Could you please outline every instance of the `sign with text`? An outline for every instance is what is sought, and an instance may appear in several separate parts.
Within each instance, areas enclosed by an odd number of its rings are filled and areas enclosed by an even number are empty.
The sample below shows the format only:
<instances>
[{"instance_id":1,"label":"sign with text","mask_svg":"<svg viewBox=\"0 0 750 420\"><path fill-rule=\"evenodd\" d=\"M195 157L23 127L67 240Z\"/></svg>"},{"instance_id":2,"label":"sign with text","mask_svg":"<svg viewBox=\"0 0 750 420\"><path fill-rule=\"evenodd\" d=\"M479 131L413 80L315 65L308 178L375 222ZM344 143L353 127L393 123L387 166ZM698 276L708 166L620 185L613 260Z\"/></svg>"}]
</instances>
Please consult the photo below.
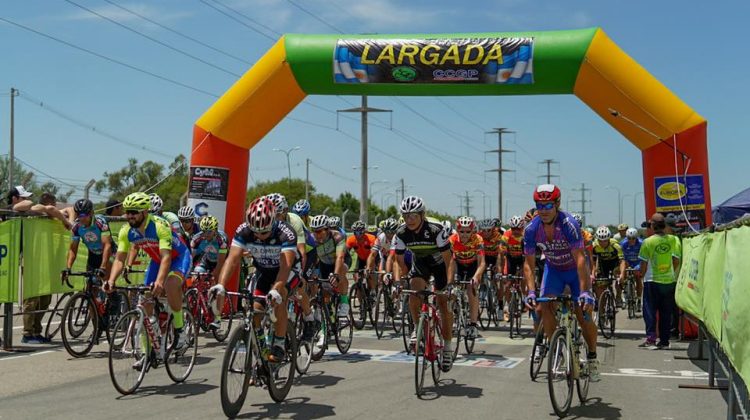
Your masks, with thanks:
<instances>
[{"instance_id":1,"label":"sign with text","mask_svg":"<svg viewBox=\"0 0 750 420\"><path fill-rule=\"evenodd\" d=\"M208 214L215 216L219 221L219 227L224 226L229 179L229 169L225 168L196 166L191 166L188 195L188 206L193 208L198 219Z\"/></svg>"}]
</instances>

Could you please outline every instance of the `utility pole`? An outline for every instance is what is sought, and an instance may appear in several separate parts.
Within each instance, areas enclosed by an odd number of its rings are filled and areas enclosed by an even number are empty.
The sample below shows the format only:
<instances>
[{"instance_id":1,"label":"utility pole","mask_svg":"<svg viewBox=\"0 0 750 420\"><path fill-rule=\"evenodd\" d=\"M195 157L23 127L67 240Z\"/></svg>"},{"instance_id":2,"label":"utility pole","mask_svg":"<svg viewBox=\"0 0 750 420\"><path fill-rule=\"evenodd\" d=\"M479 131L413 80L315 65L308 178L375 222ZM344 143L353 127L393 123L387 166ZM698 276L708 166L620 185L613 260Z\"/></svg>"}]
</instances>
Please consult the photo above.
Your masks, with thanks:
<instances>
[{"instance_id":1,"label":"utility pole","mask_svg":"<svg viewBox=\"0 0 750 420\"><path fill-rule=\"evenodd\" d=\"M14 174L13 170L14 164L14 101L15 96L18 96L18 90L11 88L10 91L10 134L9 166L8 190L14 187ZM5 303L4 307L3 330L3 348L6 350L12 350L13 328L13 303ZM10 252L17 252L20 250L16 249Z\"/></svg>"},{"instance_id":2,"label":"utility pole","mask_svg":"<svg viewBox=\"0 0 750 420\"><path fill-rule=\"evenodd\" d=\"M585 187L585 183L581 183L581 188L577 189L572 189L572 191L581 192L581 200L570 200L573 202L581 202L581 215L584 226L586 219L586 214L590 214L592 212L586 210L586 203L591 201L586 199L586 193L591 191L591 189Z\"/></svg>"},{"instance_id":3,"label":"utility pole","mask_svg":"<svg viewBox=\"0 0 750 420\"><path fill-rule=\"evenodd\" d=\"M470 216L471 212L471 208L470 201L469 192L467 189L465 192L465 208L466 212L465 214L466 216Z\"/></svg>"},{"instance_id":4,"label":"utility pole","mask_svg":"<svg viewBox=\"0 0 750 420\"><path fill-rule=\"evenodd\" d=\"M310 160L308 157L306 160L306 172L305 193L305 200L309 202L309 183L310 185L309 178L309 170Z\"/></svg>"},{"instance_id":5,"label":"utility pole","mask_svg":"<svg viewBox=\"0 0 750 420\"><path fill-rule=\"evenodd\" d=\"M559 163L559 161L556 161L552 159L546 159L538 163L542 164L546 164L546 175L547 176L543 175L539 177L546 177L546 183L548 184L552 184L551 179L559 176L557 175L551 174L551 165Z\"/></svg>"},{"instance_id":6,"label":"utility pole","mask_svg":"<svg viewBox=\"0 0 750 420\"><path fill-rule=\"evenodd\" d=\"M508 133L514 133L514 131L507 130L506 128L496 128L491 131L485 133L488 134L498 134L498 149L486 151L485 153L498 153L498 165L497 169L486 170L485 172L498 172L498 218L503 221L503 207L502 184L502 176L503 172L513 172L513 170L505 169L502 164L502 157L503 153L510 153L515 152L514 150L504 149L502 147L502 135Z\"/></svg>"},{"instance_id":7,"label":"utility pole","mask_svg":"<svg viewBox=\"0 0 750 420\"><path fill-rule=\"evenodd\" d=\"M400 192L401 200L402 202L405 197L405 191L404 178L401 178L400 181L401 185L400 189L397 189L397 194L399 190Z\"/></svg>"},{"instance_id":8,"label":"utility pole","mask_svg":"<svg viewBox=\"0 0 750 420\"><path fill-rule=\"evenodd\" d=\"M361 107L339 110L336 112L354 112L361 113L361 186L360 209L360 220L367 222L368 218L368 167L368 150L367 146L368 138L368 113L373 112L393 112L391 110L372 108L368 107L367 100L367 96L363 95L361 99Z\"/></svg>"}]
</instances>

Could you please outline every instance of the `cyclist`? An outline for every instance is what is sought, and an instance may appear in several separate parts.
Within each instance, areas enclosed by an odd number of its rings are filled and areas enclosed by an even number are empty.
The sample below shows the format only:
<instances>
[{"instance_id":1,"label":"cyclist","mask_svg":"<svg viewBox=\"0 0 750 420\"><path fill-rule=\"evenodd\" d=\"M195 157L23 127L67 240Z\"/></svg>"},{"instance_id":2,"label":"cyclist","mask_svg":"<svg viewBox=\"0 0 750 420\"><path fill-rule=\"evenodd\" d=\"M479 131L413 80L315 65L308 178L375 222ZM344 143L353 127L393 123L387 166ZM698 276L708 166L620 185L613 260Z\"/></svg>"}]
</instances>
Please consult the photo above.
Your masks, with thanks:
<instances>
[{"instance_id":1,"label":"cyclist","mask_svg":"<svg viewBox=\"0 0 750 420\"><path fill-rule=\"evenodd\" d=\"M109 224L102 216L93 214L93 203L87 199L80 199L74 203L73 207L76 217L75 222L71 230L72 235L67 258L66 268L62 275L67 276L76 259L79 245L81 238L88 250L87 271L92 271L103 280L109 272L111 265L110 257L118 251L112 239Z\"/></svg>"},{"instance_id":2,"label":"cyclist","mask_svg":"<svg viewBox=\"0 0 750 420\"><path fill-rule=\"evenodd\" d=\"M534 273L536 264L537 245L543 248L546 261L539 295L546 297L560 296L566 287L570 288L571 297L578 300L581 305L576 307L575 311L589 350L587 357L589 368L590 380L596 382L600 380L596 350L596 326L591 320L591 311L595 302L590 290L590 277L583 250L583 242L579 226L570 215L560 210L561 192L557 186L549 184L541 184L535 190L533 196L538 211L537 217L533 217L524 232L524 253L525 257L524 274L528 286L527 304L534 306L536 302L535 283ZM554 302L541 303L543 326L546 338L550 338L557 326ZM583 310L589 315L584 319Z\"/></svg>"},{"instance_id":3,"label":"cyclist","mask_svg":"<svg viewBox=\"0 0 750 420\"><path fill-rule=\"evenodd\" d=\"M623 252L623 257L629 268L636 270L632 273L635 275L637 298L636 311L641 312L641 301L643 286L642 278L640 275L640 262L639 255L642 241L638 236L638 231L634 228L629 228L626 232L626 239L624 239L620 242L620 246Z\"/></svg>"},{"instance_id":4,"label":"cyclist","mask_svg":"<svg viewBox=\"0 0 750 420\"><path fill-rule=\"evenodd\" d=\"M615 234L612 239L618 243L619 243L623 240L626 239L626 234L629 227L626 223L622 223L617 226L618 233Z\"/></svg>"},{"instance_id":5,"label":"cyclist","mask_svg":"<svg viewBox=\"0 0 750 420\"><path fill-rule=\"evenodd\" d=\"M184 239L187 244L190 244L191 238L199 232L200 228L198 224L195 219L195 213L193 208L189 206L184 206L179 209L177 216L182 230L182 234Z\"/></svg>"},{"instance_id":6,"label":"cyclist","mask_svg":"<svg viewBox=\"0 0 750 420\"><path fill-rule=\"evenodd\" d=\"M163 201L159 195L155 193L150 193L149 195L151 203L151 207L149 212L157 216L163 217L165 219L175 228L181 228L179 221L179 219L175 213L167 211L163 211Z\"/></svg>"},{"instance_id":7,"label":"cyclist","mask_svg":"<svg viewBox=\"0 0 750 420\"><path fill-rule=\"evenodd\" d=\"M456 220L456 232L449 237L452 252L451 267L450 271L456 273L458 279L462 281L470 280L472 284L468 288L468 296L470 315L470 321L467 335L470 340L477 337L477 323L479 311L479 303L477 293L477 289L482 279L486 266L484 255L483 240L476 232L476 224L473 218L463 215Z\"/></svg>"},{"instance_id":8,"label":"cyclist","mask_svg":"<svg viewBox=\"0 0 750 420\"><path fill-rule=\"evenodd\" d=\"M579 213L573 213L572 215L581 228L581 232L583 237L587 263L589 264L590 270L593 268L593 235L588 231L584 227L582 217Z\"/></svg>"},{"instance_id":9,"label":"cyclist","mask_svg":"<svg viewBox=\"0 0 750 420\"><path fill-rule=\"evenodd\" d=\"M502 236L501 249L501 268L502 266L504 275L521 276L523 271L523 229L525 224L524 219L517 215L510 218L509 223L510 229L505 231ZM505 321L509 321L509 314L507 304L510 300L510 288L505 288L505 295L503 315ZM526 285L521 282L521 292L525 293ZM512 280L507 278L507 283Z\"/></svg>"},{"instance_id":10,"label":"cyclist","mask_svg":"<svg viewBox=\"0 0 750 420\"><path fill-rule=\"evenodd\" d=\"M501 281L497 280L496 276L502 274L502 258L501 251L503 235L499 233L492 219L484 219L479 224L479 234L483 239L486 268L487 271L494 274L489 277L493 281L497 290L497 302L503 302L503 285Z\"/></svg>"},{"instance_id":11,"label":"cyclist","mask_svg":"<svg viewBox=\"0 0 750 420\"><path fill-rule=\"evenodd\" d=\"M599 278L605 278L619 269L618 279L616 285L616 302L621 302L621 297L622 285L624 278L626 265L620 245L615 241L611 240L612 235L608 227L604 226L599 226L596 231L596 240L593 247L593 256L595 261L594 268L592 272L592 280ZM595 284L594 290L597 301L598 301L604 289Z\"/></svg>"},{"instance_id":12,"label":"cyclist","mask_svg":"<svg viewBox=\"0 0 750 420\"><path fill-rule=\"evenodd\" d=\"M411 250L413 254L411 269L408 275L411 279L409 287L413 290L423 290L427 288L430 275L434 277L435 289L441 291L454 281L450 266L450 262L452 258L449 239L451 232L438 223L430 222L425 219L425 204L421 198L414 196L407 196L400 204L400 210L405 222L397 228L393 242L398 263L394 268L396 279L401 277L400 267L405 265L404 255L407 249ZM448 296L440 295L436 298L438 307L442 315L442 334L446 343L451 342L452 334L453 314L448 308ZM410 295L409 300L409 309L413 320L418 320L421 303L420 299L415 295ZM447 344L443 349L443 370L447 371L451 368L453 352ZM416 341L416 331L412 331L411 338L412 346Z\"/></svg>"},{"instance_id":13,"label":"cyclist","mask_svg":"<svg viewBox=\"0 0 750 420\"><path fill-rule=\"evenodd\" d=\"M187 334L182 333L184 323L182 306L183 300L182 283L191 267L191 255L187 246L170 227L165 219L149 214L151 203L148 194L137 192L129 195L124 199L123 204L128 224L123 226L118 235L118 250L105 289L110 293L114 290L115 282L124 269L124 264L130 248L143 250L151 259L145 275L145 285L152 286L153 297L158 297L166 292L167 300L172 312L174 329L176 340L176 349L183 349L187 344ZM147 315L152 317L153 303L145 305Z\"/></svg>"},{"instance_id":14,"label":"cyclist","mask_svg":"<svg viewBox=\"0 0 750 420\"><path fill-rule=\"evenodd\" d=\"M304 199L299 199L294 205L291 210L291 212L299 216L302 220L305 226L309 226L309 215L311 208L310 203Z\"/></svg>"},{"instance_id":15,"label":"cyclist","mask_svg":"<svg viewBox=\"0 0 750 420\"><path fill-rule=\"evenodd\" d=\"M339 296L338 317L348 317L349 311L348 280L346 276L350 259L346 249L346 236L337 230L330 228L327 215L317 215L312 218L310 222L310 227L313 233L316 245L316 251L321 279L327 279L334 273L334 280L331 284L338 290ZM323 336L321 340L326 339Z\"/></svg>"},{"instance_id":16,"label":"cyclist","mask_svg":"<svg viewBox=\"0 0 750 420\"><path fill-rule=\"evenodd\" d=\"M335 216L330 216L332 217L328 217L328 227L337 231L346 237L346 233L342 226L341 220L339 217Z\"/></svg>"},{"instance_id":17,"label":"cyclist","mask_svg":"<svg viewBox=\"0 0 750 420\"><path fill-rule=\"evenodd\" d=\"M346 239L346 249L349 253L353 248L357 256L357 269L366 269L367 265L367 261L371 253L372 248L376 241L376 237L370 233L366 232L366 226L364 222L357 220L350 226L353 234ZM373 300L376 292L376 284L374 276L367 275L368 288L370 292L370 298Z\"/></svg>"},{"instance_id":18,"label":"cyclist","mask_svg":"<svg viewBox=\"0 0 750 420\"><path fill-rule=\"evenodd\" d=\"M297 238L293 229L284 222L275 220L276 212L272 201L266 196L261 196L251 202L245 214L246 221L237 227L226 261L221 271L218 284L211 288L211 293L216 295L217 307L222 308L226 291L226 286L240 262L244 252L249 252L253 257L253 264L256 268L255 275L256 282L253 296L257 297L266 296L266 301L256 300L253 305L256 310L263 311L265 302L273 306L276 319L274 323L274 335L268 360L275 362L281 362L285 356L285 341L288 322L287 299L289 293L293 292L299 283L299 260L296 247ZM258 332L262 316L257 314L253 320L253 326L256 330L256 334L262 334L262 330ZM305 322L305 334L309 335L313 326Z\"/></svg>"}]
</instances>

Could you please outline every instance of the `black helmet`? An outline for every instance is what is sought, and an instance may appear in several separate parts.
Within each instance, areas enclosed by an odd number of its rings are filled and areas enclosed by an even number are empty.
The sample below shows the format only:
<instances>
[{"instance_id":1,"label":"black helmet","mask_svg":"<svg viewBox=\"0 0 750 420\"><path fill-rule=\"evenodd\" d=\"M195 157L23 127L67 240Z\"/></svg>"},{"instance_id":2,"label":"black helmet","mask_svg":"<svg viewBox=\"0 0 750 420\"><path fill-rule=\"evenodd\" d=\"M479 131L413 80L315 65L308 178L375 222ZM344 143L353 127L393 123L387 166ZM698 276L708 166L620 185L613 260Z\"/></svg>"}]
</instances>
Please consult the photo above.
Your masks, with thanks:
<instances>
[{"instance_id":1,"label":"black helmet","mask_svg":"<svg viewBox=\"0 0 750 420\"><path fill-rule=\"evenodd\" d=\"M74 210L77 215L91 215L93 211L93 203L88 199L80 199L75 202L74 206Z\"/></svg>"}]
</instances>

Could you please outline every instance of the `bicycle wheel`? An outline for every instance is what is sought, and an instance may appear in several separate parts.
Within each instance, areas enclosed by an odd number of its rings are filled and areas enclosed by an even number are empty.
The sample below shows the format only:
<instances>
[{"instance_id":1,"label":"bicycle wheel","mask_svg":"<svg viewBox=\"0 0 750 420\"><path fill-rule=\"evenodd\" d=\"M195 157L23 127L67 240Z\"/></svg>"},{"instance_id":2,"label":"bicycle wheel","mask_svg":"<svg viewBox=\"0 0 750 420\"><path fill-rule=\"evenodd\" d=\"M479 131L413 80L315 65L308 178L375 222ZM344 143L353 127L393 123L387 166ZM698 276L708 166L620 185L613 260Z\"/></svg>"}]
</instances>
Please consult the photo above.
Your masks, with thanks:
<instances>
[{"instance_id":1,"label":"bicycle wheel","mask_svg":"<svg viewBox=\"0 0 750 420\"><path fill-rule=\"evenodd\" d=\"M382 338L385 329L388 324L389 312L388 302L387 302L389 290L383 287L378 292L376 296L374 312L374 317L375 321L373 325L378 339Z\"/></svg>"},{"instance_id":2,"label":"bicycle wheel","mask_svg":"<svg viewBox=\"0 0 750 420\"><path fill-rule=\"evenodd\" d=\"M58 297L58 299L52 311L49 315L46 323L45 332L45 337L49 340L53 339L60 330L62 323L64 309L68 301L73 294L71 291Z\"/></svg>"},{"instance_id":3,"label":"bicycle wheel","mask_svg":"<svg viewBox=\"0 0 750 420\"><path fill-rule=\"evenodd\" d=\"M610 327L609 325L610 319L608 315L608 309L609 301L611 298L611 294L609 290L605 290L602 294L600 300L598 310L598 325L603 337L606 339L610 338L609 333Z\"/></svg>"},{"instance_id":4,"label":"bicycle wheel","mask_svg":"<svg viewBox=\"0 0 750 420\"><path fill-rule=\"evenodd\" d=\"M364 326L367 320L366 303L366 298L364 290L356 282L349 287L349 298L350 302L349 309L349 315L355 328L360 331Z\"/></svg>"},{"instance_id":5,"label":"bicycle wheel","mask_svg":"<svg viewBox=\"0 0 750 420\"><path fill-rule=\"evenodd\" d=\"M228 336L231 330L232 325L235 312L234 309L233 300L230 298L225 298L223 307L221 311L221 318L220 327L217 329L212 331L212 333L217 342L224 342Z\"/></svg>"},{"instance_id":6,"label":"bicycle wheel","mask_svg":"<svg viewBox=\"0 0 750 420\"><path fill-rule=\"evenodd\" d=\"M409 309L408 304L408 297L405 295L403 295L401 304L402 308L401 323L401 333L404 346L406 353L408 354L412 352L412 348L410 345L410 337L414 326Z\"/></svg>"},{"instance_id":7,"label":"bicycle wheel","mask_svg":"<svg viewBox=\"0 0 750 420\"><path fill-rule=\"evenodd\" d=\"M517 327L517 324L520 323L520 314L516 314L516 299L518 296L517 292L514 290L511 295L508 307L509 315L509 337L512 339L520 335L520 327Z\"/></svg>"},{"instance_id":8,"label":"bicycle wheel","mask_svg":"<svg viewBox=\"0 0 750 420\"><path fill-rule=\"evenodd\" d=\"M490 288L488 288L486 284L482 283L479 289L479 312L478 318L480 327L484 330L486 330L489 328L491 320L491 305Z\"/></svg>"},{"instance_id":9,"label":"bicycle wheel","mask_svg":"<svg viewBox=\"0 0 750 420\"><path fill-rule=\"evenodd\" d=\"M269 394L276 403L284 401L292 385L296 369L296 365L297 343L295 331L291 323L288 323L286 334L285 351L285 357L281 362L277 363L267 361L268 373L268 388Z\"/></svg>"},{"instance_id":10,"label":"bicycle wheel","mask_svg":"<svg viewBox=\"0 0 750 420\"><path fill-rule=\"evenodd\" d=\"M465 333L465 323L463 319L462 299L457 299L453 304L453 324L452 328L453 334L451 343L448 344L452 346L453 354L453 362L456 359L460 348L461 338Z\"/></svg>"},{"instance_id":11,"label":"bicycle wheel","mask_svg":"<svg viewBox=\"0 0 750 420\"><path fill-rule=\"evenodd\" d=\"M427 348L427 335L424 330L425 318L420 316L417 326L416 332L415 359L415 388L417 397L422 395L422 394L426 369L428 362L425 352Z\"/></svg>"},{"instance_id":12,"label":"bicycle wheel","mask_svg":"<svg viewBox=\"0 0 750 420\"><path fill-rule=\"evenodd\" d=\"M572 349L570 349L566 340L566 332L565 328L558 328L553 335L550 341L550 350L548 360L548 386L551 403L556 414L560 417L566 416L571 404L573 392L572 359Z\"/></svg>"},{"instance_id":13,"label":"bicycle wheel","mask_svg":"<svg viewBox=\"0 0 750 420\"><path fill-rule=\"evenodd\" d=\"M489 313L489 318L496 328L500 326L500 313L502 310L501 302L498 301L497 296L497 291L496 286L492 285L489 290L490 295L489 300L489 306L491 310Z\"/></svg>"},{"instance_id":14,"label":"bicycle wheel","mask_svg":"<svg viewBox=\"0 0 750 420\"><path fill-rule=\"evenodd\" d=\"M587 357L588 353L588 346L580 331L579 330L579 335L576 340L576 344L578 349L579 376L576 380L576 388L579 400L582 405L585 405L589 388L588 361Z\"/></svg>"},{"instance_id":15,"label":"bicycle wheel","mask_svg":"<svg viewBox=\"0 0 750 420\"><path fill-rule=\"evenodd\" d=\"M175 382L183 382L190 374L194 366L197 355L198 343L198 328L192 314L188 311L183 311L183 324L182 334L187 334L185 347L177 350L175 340L173 319L171 316L167 329L167 351L165 357L165 367L169 377Z\"/></svg>"},{"instance_id":16,"label":"bicycle wheel","mask_svg":"<svg viewBox=\"0 0 750 420\"><path fill-rule=\"evenodd\" d=\"M297 373L301 375L306 373L310 365L313 348L311 342L301 340L304 330L304 323L305 323L303 314L300 312L297 317L294 325L296 326L296 341L297 345L296 354L295 366Z\"/></svg>"},{"instance_id":17,"label":"bicycle wheel","mask_svg":"<svg viewBox=\"0 0 750 420\"><path fill-rule=\"evenodd\" d=\"M106 336L109 343L113 335L114 328L117 322L122 315L130 311L131 307L128 295L122 291L116 291L108 297L107 301L108 321L107 323L108 327L106 331Z\"/></svg>"},{"instance_id":18,"label":"bicycle wheel","mask_svg":"<svg viewBox=\"0 0 750 420\"><path fill-rule=\"evenodd\" d=\"M353 334L353 323L350 315L346 317L342 317L336 316L336 321L337 325L334 326L334 335L336 344L341 354L346 354L351 346ZM338 312L338 302L336 308L336 312Z\"/></svg>"},{"instance_id":19,"label":"bicycle wheel","mask_svg":"<svg viewBox=\"0 0 750 420\"><path fill-rule=\"evenodd\" d=\"M473 353L474 345L475 347L476 338L469 338L468 330L469 326L468 325L468 314L464 311L461 318L463 327L462 330L464 332L463 336L464 340L464 345L467 355Z\"/></svg>"},{"instance_id":20,"label":"bicycle wheel","mask_svg":"<svg viewBox=\"0 0 750 420\"><path fill-rule=\"evenodd\" d=\"M324 354L327 347L327 342L329 331L329 321L330 317L327 311L324 307L319 305L316 300L312 305L313 312L316 318L321 320L320 326L317 330L312 340L311 359L317 361L321 359Z\"/></svg>"},{"instance_id":21,"label":"bicycle wheel","mask_svg":"<svg viewBox=\"0 0 750 420\"><path fill-rule=\"evenodd\" d=\"M149 364L145 343L147 343L146 333L143 329L141 310L132 310L121 316L113 329L109 345L108 364L110 377L116 390L125 396L134 392L140 385L144 377Z\"/></svg>"},{"instance_id":22,"label":"bicycle wheel","mask_svg":"<svg viewBox=\"0 0 750 420\"><path fill-rule=\"evenodd\" d=\"M532 348L530 363L530 376L532 381L536 381L537 378L547 353L547 341L544 336L543 326L539 325Z\"/></svg>"},{"instance_id":23,"label":"bicycle wheel","mask_svg":"<svg viewBox=\"0 0 750 420\"><path fill-rule=\"evenodd\" d=\"M434 343L432 347L434 352L436 353L433 361L431 361L431 370L433 381L435 386L439 385L440 378L442 370L443 359L443 355L442 350L444 346L444 339L441 332L440 328L432 328L431 335Z\"/></svg>"},{"instance_id":24,"label":"bicycle wheel","mask_svg":"<svg viewBox=\"0 0 750 420\"><path fill-rule=\"evenodd\" d=\"M66 304L63 314L63 322L61 334L64 347L71 356L78 358L86 356L90 351L98 339L99 328L99 317L94 303L84 292L78 292Z\"/></svg>"},{"instance_id":25,"label":"bicycle wheel","mask_svg":"<svg viewBox=\"0 0 750 420\"><path fill-rule=\"evenodd\" d=\"M390 309L391 313L390 317L392 326L396 334L400 334L401 332L403 314L404 306L402 305L401 296L396 294L395 299L392 294L388 299L390 303Z\"/></svg>"},{"instance_id":26,"label":"bicycle wheel","mask_svg":"<svg viewBox=\"0 0 750 420\"><path fill-rule=\"evenodd\" d=\"M251 346L250 336L252 329L248 330L242 325L238 325L230 334L226 349L223 357L220 384L220 395L222 408L225 415L230 418L234 418L238 414L244 403L246 397L250 379L252 374L252 364L253 354Z\"/></svg>"},{"instance_id":27,"label":"bicycle wheel","mask_svg":"<svg viewBox=\"0 0 750 420\"><path fill-rule=\"evenodd\" d=\"M636 316L636 303L635 290L633 286L633 282L629 280L626 284L627 300L628 318L633 320Z\"/></svg>"}]
</instances>

